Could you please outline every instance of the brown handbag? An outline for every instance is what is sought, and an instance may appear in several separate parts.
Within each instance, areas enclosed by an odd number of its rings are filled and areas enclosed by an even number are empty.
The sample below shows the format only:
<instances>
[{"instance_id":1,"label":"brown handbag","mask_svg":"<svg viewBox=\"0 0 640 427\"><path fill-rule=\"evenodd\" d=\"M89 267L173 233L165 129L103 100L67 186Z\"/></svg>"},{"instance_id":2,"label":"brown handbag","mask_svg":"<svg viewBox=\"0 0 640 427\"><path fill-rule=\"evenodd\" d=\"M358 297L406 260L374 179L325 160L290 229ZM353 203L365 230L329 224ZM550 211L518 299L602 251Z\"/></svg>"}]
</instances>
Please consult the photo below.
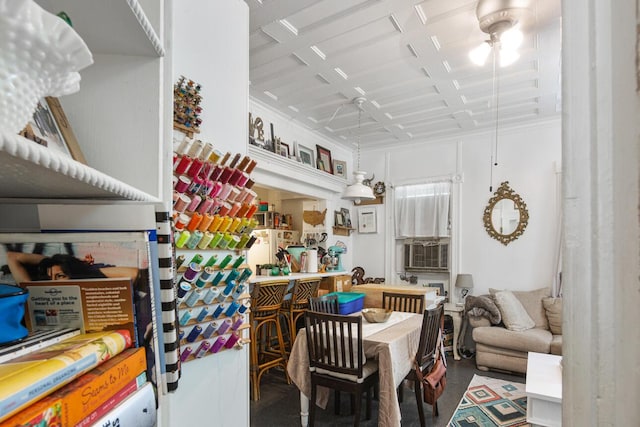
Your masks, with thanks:
<instances>
[{"instance_id":1,"label":"brown handbag","mask_svg":"<svg viewBox=\"0 0 640 427\"><path fill-rule=\"evenodd\" d=\"M443 393L446 385L446 367L441 358L442 357L438 357L432 368L423 378L423 383L424 399L425 403L433 405L436 401Z\"/></svg>"}]
</instances>

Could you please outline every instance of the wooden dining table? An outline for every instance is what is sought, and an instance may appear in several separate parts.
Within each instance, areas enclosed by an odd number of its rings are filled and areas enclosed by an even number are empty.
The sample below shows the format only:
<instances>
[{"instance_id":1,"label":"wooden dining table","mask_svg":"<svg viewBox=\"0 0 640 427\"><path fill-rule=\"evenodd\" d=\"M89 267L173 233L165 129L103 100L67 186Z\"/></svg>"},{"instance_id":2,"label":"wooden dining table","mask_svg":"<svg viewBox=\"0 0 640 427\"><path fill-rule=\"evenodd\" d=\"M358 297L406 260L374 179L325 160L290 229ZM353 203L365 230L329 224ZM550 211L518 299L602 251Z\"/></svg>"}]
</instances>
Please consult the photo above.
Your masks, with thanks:
<instances>
[{"instance_id":1,"label":"wooden dining table","mask_svg":"<svg viewBox=\"0 0 640 427\"><path fill-rule=\"evenodd\" d=\"M386 323L368 323L363 317L363 348L367 358L374 358L378 361L379 369L379 397L378 426L401 426L401 413L396 391L397 388L412 368L419 342L422 320L422 314L398 312L393 312ZM291 379L300 390L301 424L304 427L308 425L309 396L311 395L311 381L310 377L307 339L304 327L298 333L287 364L287 371ZM326 408L330 392L328 388L318 387L316 404L322 408Z\"/></svg>"}]
</instances>

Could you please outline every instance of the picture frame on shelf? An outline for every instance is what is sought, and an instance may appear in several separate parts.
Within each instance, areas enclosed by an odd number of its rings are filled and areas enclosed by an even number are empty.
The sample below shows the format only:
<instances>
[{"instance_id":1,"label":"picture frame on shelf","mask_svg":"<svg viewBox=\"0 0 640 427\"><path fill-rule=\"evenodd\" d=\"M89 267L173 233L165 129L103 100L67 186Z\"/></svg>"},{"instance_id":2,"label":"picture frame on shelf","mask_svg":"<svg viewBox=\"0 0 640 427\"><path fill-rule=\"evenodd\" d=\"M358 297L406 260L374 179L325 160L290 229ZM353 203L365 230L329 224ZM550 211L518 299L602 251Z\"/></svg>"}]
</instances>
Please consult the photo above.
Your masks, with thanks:
<instances>
[{"instance_id":1,"label":"picture frame on shelf","mask_svg":"<svg viewBox=\"0 0 640 427\"><path fill-rule=\"evenodd\" d=\"M341 208L342 218L343 218L344 226L350 228L352 227L352 223L350 215L350 212L348 208Z\"/></svg>"},{"instance_id":2,"label":"picture frame on shelf","mask_svg":"<svg viewBox=\"0 0 640 427\"><path fill-rule=\"evenodd\" d=\"M346 179L347 173L347 166L345 161L339 160L333 160L334 175L339 176Z\"/></svg>"},{"instance_id":3,"label":"picture frame on shelf","mask_svg":"<svg viewBox=\"0 0 640 427\"><path fill-rule=\"evenodd\" d=\"M289 144L282 142L280 142L279 147L279 154L284 157L289 158L290 156L290 149Z\"/></svg>"},{"instance_id":4,"label":"picture frame on shelf","mask_svg":"<svg viewBox=\"0 0 640 427\"><path fill-rule=\"evenodd\" d=\"M377 212L375 207L363 207L358 209L358 229L359 233L377 233Z\"/></svg>"},{"instance_id":5,"label":"picture frame on shelf","mask_svg":"<svg viewBox=\"0 0 640 427\"><path fill-rule=\"evenodd\" d=\"M321 146L316 144L317 158L317 168L323 171L328 173L333 174L333 166L332 162L331 151Z\"/></svg>"},{"instance_id":6,"label":"picture frame on shelf","mask_svg":"<svg viewBox=\"0 0 640 427\"><path fill-rule=\"evenodd\" d=\"M20 134L28 139L73 159L83 164L87 164L86 159L82 152L69 122L57 97L44 97L39 100L33 115L23 130Z\"/></svg>"},{"instance_id":7,"label":"picture frame on shelf","mask_svg":"<svg viewBox=\"0 0 640 427\"><path fill-rule=\"evenodd\" d=\"M311 149L302 145L298 145L300 159L301 163L314 167L315 164L314 153Z\"/></svg>"},{"instance_id":8,"label":"picture frame on shelf","mask_svg":"<svg viewBox=\"0 0 640 427\"><path fill-rule=\"evenodd\" d=\"M344 227L345 225L344 219L343 216L342 211L334 211L334 215L335 221L334 219L335 226Z\"/></svg>"}]
</instances>

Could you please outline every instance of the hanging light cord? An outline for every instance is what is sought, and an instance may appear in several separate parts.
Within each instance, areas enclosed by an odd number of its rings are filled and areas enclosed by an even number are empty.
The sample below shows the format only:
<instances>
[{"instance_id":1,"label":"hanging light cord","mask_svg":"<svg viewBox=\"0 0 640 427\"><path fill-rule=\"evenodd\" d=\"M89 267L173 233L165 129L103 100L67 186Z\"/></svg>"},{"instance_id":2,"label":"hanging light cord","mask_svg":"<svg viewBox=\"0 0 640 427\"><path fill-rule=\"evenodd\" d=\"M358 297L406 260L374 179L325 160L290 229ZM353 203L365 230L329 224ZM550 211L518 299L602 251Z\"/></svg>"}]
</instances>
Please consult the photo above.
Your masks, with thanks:
<instances>
[{"instance_id":1,"label":"hanging light cord","mask_svg":"<svg viewBox=\"0 0 640 427\"><path fill-rule=\"evenodd\" d=\"M358 127L357 148L357 168L356 172L360 170L360 137L361 131L360 133L361 125L361 117L362 111L361 104L359 104L358 107Z\"/></svg>"},{"instance_id":2,"label":"hanging light cord","mask_svg":"<svg viewBox=\"0 0 640 427\"><path fill-rule=\"evenodd\" d=\"M498 137L499 115L499 80L497 62L497 53L496 51L499 47L499 40L492 35L490 44L493 52L493 95L495 111L494 143L491 150L490 163L490 184L489 191L492 192L493 184L493 168L498 165Z\"/></svg>"}]
</instances>

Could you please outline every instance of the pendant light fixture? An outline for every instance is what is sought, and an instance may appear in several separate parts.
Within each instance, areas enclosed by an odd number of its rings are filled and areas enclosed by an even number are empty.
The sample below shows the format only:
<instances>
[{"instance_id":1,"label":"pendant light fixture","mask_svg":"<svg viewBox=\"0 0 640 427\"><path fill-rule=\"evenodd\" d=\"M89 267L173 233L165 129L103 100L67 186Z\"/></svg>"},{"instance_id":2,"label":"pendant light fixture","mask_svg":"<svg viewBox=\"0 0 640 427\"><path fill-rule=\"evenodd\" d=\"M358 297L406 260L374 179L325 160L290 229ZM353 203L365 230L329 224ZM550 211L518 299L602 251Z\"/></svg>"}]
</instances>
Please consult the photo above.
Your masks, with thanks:
<instances>
[{"instance_id":1,"label":"pendant light fixture","mask_svg":"<svg viewBox=\"0 0 640 427\"><path fill-rule=\"evenodd\" d=\"M348 186L347 187L342 195L342 199L350 200L357 204L359 204L361 200L371 200L375 199L372 188L363 184L364 177L367 173L360 170L360 130L361 124L362 104L367 100L363 97L359 97L354 99L354 103L358 108L358 124L357 147L357 163L356 171L353 172L355 183Z\"/></svg>"}]
</instances>

